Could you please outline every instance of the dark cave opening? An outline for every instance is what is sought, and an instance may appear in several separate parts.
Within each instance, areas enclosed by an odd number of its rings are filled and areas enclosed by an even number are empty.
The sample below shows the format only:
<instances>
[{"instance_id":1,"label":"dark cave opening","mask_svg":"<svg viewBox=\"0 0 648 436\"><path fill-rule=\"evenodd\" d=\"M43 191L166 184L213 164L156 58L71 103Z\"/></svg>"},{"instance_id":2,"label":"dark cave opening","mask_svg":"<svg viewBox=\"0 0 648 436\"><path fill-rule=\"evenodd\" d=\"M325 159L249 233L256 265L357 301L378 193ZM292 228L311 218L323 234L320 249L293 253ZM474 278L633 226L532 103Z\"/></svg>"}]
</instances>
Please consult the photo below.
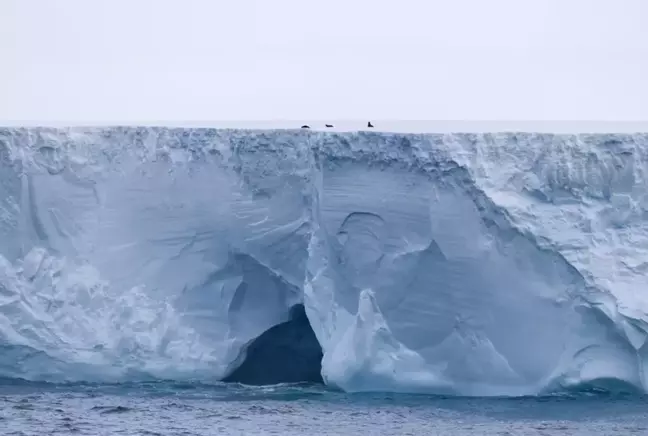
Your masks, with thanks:
<instances>
[{"instance_id":1,"label":"dark cave opening","mask_svg":"<svg viewBox=\"0 0 648 436\"><path fill-rule=\"evenodd\" d=\"M305 382L323 384L321 373L321 364L323 353L309 322L303 304L297 304L291 308L289 321L274 326L249 343L243 363L230 374L222 380L226 382L236 382L249 385L268 385L282 383L294 383Z\"/></svg>"}]
</instances>

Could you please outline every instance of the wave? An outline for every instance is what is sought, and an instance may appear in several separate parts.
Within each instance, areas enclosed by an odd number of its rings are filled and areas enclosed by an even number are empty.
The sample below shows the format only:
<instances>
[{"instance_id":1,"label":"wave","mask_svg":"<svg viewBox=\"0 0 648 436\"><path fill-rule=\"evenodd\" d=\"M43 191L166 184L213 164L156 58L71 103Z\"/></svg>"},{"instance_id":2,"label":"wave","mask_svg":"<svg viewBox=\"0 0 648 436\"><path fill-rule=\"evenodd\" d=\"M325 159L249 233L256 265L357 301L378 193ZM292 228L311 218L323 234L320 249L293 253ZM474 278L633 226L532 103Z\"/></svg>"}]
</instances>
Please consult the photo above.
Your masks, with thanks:
<instances>
[{"instance_id":1,"label":"wave","mask_svg":"<svg viewBox=\"0 0 648 436\"><path fill-rule=\"evenodd\" d=\"M291 309L301 303L322 352L321 375L327 385L350 392L385 391L450 395L530 395L588 387L624 386L645 392L647 298L644 293L648 254L646 207L647 134L539 134L529 133L431 134L193 129L153 127L73 128L33 128L0 129L0 366L0 376L50 381L119 381L151 378L221 380L234 373L245 361L250 344L273 327L289 321Z\"/></svg>"}]
</instances>

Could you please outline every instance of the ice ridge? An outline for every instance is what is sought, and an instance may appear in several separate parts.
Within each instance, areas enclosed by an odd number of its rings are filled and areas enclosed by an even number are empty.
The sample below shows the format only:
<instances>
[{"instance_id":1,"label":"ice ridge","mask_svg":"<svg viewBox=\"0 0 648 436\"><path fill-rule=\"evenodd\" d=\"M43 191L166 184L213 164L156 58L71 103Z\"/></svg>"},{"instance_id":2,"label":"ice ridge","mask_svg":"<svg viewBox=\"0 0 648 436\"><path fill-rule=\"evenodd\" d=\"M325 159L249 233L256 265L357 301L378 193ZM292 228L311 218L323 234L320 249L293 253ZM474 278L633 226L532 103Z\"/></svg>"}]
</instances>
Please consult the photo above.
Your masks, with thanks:
<instances>
[{"instance_id":1,"label":"ice ridge","mask_svg":"<svg viewBox=\"0 0 648 436\"><path fill-rule=\"evenodd\" d=\"M265 332L290 320L290 309L301 303L323 353L321 372L324 382L347 391L427 392L454 395L527 395L585 387L647 391L646 364L648 237L647 202L648 134L557 134L511 133L401 134L378 132L325 132L293 130L230 130L156 127L44 128L0 128L0 362L0 376L44 380L121 380L153 377L222 380L244 362L248 345Z\"/></svg>"}]
</instances>

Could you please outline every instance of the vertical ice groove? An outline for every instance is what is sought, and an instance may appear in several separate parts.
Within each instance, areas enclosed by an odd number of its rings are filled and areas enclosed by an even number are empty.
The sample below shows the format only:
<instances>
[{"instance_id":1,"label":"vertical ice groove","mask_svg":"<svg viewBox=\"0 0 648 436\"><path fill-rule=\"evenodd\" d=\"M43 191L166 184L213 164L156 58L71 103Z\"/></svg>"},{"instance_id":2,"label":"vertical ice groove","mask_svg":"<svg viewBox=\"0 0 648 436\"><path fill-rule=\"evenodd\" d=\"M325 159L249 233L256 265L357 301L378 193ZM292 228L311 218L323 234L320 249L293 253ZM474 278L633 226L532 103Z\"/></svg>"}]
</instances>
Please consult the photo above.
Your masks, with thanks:
<instances>
[{"instance_id":1,"label":"vertical ice groove","mask_svg":"<svg viewBox=\"0 0 648 436\"><path fill-rule=\"evenodd\" d=\"M3 375L38 379L221 378L239 363L242 347L272 327L288 320L290 308L301 302L323 352L322 375L326 382L349 391L390 390L475 395L529 394L586 385L647 388L645 378L648 299L644 292L648 267L647 134L572 134L509 133L401 134L394 133L203 129L154 127L0 128L0 370Z\"/></svg>"}]
</instances>

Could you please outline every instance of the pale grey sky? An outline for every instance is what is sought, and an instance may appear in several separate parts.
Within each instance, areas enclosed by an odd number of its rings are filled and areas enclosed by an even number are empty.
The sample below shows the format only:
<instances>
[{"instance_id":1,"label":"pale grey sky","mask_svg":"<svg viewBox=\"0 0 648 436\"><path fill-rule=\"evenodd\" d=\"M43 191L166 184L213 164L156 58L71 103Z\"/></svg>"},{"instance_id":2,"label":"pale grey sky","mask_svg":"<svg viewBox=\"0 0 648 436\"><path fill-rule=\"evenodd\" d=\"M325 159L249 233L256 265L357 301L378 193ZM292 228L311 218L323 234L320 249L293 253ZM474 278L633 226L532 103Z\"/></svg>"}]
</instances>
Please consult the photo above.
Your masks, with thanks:
<instances>
[{"instance_id":1,"label":"pale grey sky","mask_svg":"<svg viewBox=\"0 0 648 436\"><path fill-rule=\"evenodd\" d=\"M564 120L648 120L648 0L214 0L0 0L0 121L83 122L284 119L371 119Z\"/></svg>"}]
</instances>

